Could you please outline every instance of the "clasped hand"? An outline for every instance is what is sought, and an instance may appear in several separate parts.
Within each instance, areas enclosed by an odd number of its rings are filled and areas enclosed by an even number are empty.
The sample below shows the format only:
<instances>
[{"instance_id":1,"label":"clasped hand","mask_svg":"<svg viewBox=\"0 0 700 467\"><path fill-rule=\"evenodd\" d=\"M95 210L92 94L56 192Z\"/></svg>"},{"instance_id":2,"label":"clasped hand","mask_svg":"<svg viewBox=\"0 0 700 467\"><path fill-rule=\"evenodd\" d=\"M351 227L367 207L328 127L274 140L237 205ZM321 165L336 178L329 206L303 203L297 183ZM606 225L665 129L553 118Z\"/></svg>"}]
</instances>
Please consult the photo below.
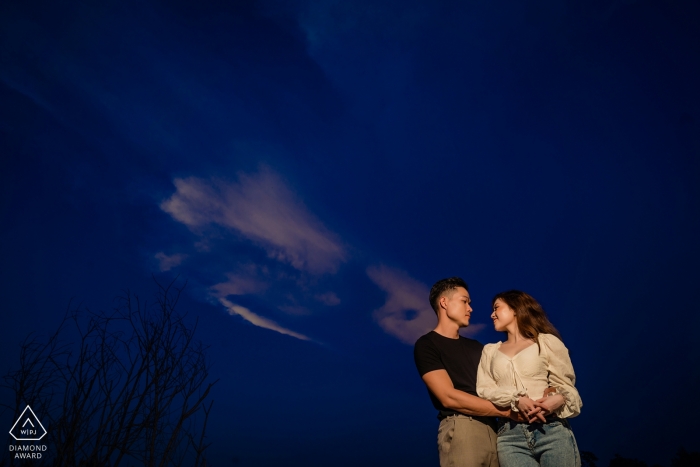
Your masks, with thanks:
<instances>
[{"instance_id":1,"label":"clasped hand","mask_svg":"<svg viewBox=\"0 0 700 467\"><path fill-rule=\"evenodd\" d=\"M526 396L520 397L517 405L521 415L528 423L539 422L546 423L546 416L551 414L557 409L563 405L565 401L561 394L555 394L551 396L547 396L547 390L544 396L536 401Z\"/></svg>"}]
</instances>

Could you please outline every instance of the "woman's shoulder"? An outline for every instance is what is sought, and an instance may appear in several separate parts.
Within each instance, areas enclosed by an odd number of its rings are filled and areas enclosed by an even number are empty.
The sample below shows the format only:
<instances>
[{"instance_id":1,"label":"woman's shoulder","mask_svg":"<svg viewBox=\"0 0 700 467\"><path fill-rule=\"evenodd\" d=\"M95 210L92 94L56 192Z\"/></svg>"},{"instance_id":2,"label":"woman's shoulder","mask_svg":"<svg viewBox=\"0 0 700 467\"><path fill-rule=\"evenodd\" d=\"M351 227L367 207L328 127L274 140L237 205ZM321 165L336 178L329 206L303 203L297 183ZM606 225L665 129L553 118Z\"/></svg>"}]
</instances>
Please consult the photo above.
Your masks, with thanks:
<instances>
[{"instance_id":1,"label":"woman's shoulder","mask_svg":"<svg viewBox=\"0 0 700 467\"><path fill-rule=\"evenodd\" d=\"M544 345L552 349L567 349L561 339L556 336L552 334L546 333L541 333L538 335L538 339L541 345Z\"/></svg>"},{"instance_id":2,"label":"woman's shoulder","mask_svg":"<svg viewBox=\"0 0 700 467\"><path fill-rule=\"evenodd\" d=\"M498 341L500 342L494 343L485 344L483 348L483 353L490 354L494 353L500 346L502 342Z\"/></svg>"}]
</instances>

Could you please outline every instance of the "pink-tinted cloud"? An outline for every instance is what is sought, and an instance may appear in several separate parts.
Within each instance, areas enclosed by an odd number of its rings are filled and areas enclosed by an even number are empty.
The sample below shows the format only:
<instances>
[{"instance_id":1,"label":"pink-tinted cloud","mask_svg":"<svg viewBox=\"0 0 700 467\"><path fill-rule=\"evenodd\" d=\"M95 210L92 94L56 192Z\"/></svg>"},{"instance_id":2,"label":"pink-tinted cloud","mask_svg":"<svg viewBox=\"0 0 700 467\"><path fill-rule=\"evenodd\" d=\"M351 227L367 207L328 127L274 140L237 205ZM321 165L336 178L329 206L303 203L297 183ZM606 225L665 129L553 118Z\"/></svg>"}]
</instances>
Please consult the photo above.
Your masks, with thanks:
<instances>
[{"instance_id":1,"label":"pink-tinted cloud","mask_svg":"<svg viewBox=\"0 0 700 467\"><path fill-rule=\"evenodd\" d=\"M478 323L480 324L470 324L468 327L460 329L460 335L467 337L471 337L475 336L475 335L486 327L486 325L482 323Z\"/></svg>"},{"instance_id":2,"label":"pink-tinted cloud","mask_svg":"<svg viewBox=\"0 0 700 467\"><path fill-rule=\"evenodd\" d=\"M210 288L214 296L222 298L232 295L243 295L257 293L265 290L268 286L268 284L250 275L228 273L226 281L215 285Z\"/></svg>"},{"instance_id":3,"label":"pink-tinted cloud","mask_svg":"<svg viewBox=\"0 0 700 467\"><path fill-rule=\"evenodd\" d=\"M419 337L435 328L437 322L437 318L428 301L429 291L428 286L410 277L404 272L400 270L381 265L368 267L367 273L371 280L387 294L386 302L382 307L374 311L374 317L380 327L406 344L414 344ZM463 329L459 334L466 335L473 335L483 328L484 324L475 324Z\"/></svg>"},{"instance_id":4,"label":"pink-tinted cloud","mask_svg":"<svg viewBox=\"0 0 700 467\"><path fill-rule=\"evenodd\" d=\"M154 256L159 262L159 270L162 272L167 271L181 264L183 260L187 258L188 255L180 254L167 255L162 251L155 254Z\"/></svg>"},{"instance_id":5,"label":"pink-tinted cloud","mask_svg":"<svg viewBox=\"0 0 700 467\"><path fill-rule=\"evenodd\" d=\"M237 315L256 326L271 330L303 340L310 340L307 336L285 328L273 321L256 314L247 308L233 303L224 298L220 298L219 300L221 304L227 308L230 315Z\"/></svg>"},{"instance_id":6,"label":"pink-tinted cloud","mask_svg":"<svg viewBox=\"0 0 700 467\"><path fill-rule=\"evenodd\" d=\"M189 227L193 232L201 234L207 225L216 224L237 232L266 250L268 256L289 264L298 270L318 274L335 272L340 264L346 259L346 251L336 235L327 229L304 205L276 173L263 167L257 174L239 174L237 182L226 182L216 179L204 179L193 177L173 180L177 191L161 204L161 208L175 219Z\"/></svg>"},{"instance_id":7,"label":"pink-tinted cloud","mask_svg":"<svg viewBox=\"0 0 700 467\"><path fill-rule=\"evenodd\" d=\"M332 292L328 292L321 294L317 294L314 298L323 304L327 306L338 306L341 302L339 298L335 293L331 291Z\"/></svg>"}]
</instances>

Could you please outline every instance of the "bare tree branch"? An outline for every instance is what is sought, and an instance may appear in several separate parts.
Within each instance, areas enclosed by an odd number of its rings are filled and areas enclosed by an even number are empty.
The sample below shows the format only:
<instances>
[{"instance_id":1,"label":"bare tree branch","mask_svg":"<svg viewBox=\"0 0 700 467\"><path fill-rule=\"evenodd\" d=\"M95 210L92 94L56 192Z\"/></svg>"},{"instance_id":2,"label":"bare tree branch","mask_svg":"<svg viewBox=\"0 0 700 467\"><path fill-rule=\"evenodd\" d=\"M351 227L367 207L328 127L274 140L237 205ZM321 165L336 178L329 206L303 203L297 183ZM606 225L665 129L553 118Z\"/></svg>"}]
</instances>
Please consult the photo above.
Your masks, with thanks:
<instances>
[{"instance_id":1,"label":"bare tree branch","mask_svg":"<svg viewBox=\"0 0 700 467\"><path fill-rule=\"evenodd\" d=\"M5 375L4 386L14 392L14 405L4 405L18 416L27 404L38 410L38 416L47 420L51 429L48 436L53 449L48 455L55 467L94 466L115 467L126 463L157 467L188 465L206 466L206 427L213 401L206 403L215 382L208 382L209 368L206 358L206 347L194 339L197 323L188 326L186 316L174 311L184 287L177 287L176 280L164 286L156 281L157 291L155 303L150 304L125 291L111 312L94 312L81 306L69 310L56 331L43 344L35 336L29 335L21 347L19 369ZM204 419L200 424L196 418L200 412ZM21 465L11 458L9 466Z\"/></svg>"}]
</instances>

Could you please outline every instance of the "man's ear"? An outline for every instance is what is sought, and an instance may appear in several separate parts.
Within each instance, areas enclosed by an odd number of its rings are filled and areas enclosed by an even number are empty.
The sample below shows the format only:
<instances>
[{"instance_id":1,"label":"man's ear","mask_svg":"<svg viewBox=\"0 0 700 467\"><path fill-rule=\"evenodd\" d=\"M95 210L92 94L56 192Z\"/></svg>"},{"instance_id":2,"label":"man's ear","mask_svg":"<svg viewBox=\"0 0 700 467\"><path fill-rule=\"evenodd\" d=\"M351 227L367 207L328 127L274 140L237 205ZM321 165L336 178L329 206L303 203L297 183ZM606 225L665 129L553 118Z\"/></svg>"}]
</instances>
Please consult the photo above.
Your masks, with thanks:
<instances>
[{"instance_id":1,"label":"man's ear","mask_svg":"<svg viewBox=\"0 0 700 467\"><path fill-rule=\"evenodd\" d=\"M446 306L447 298L445 295L441 295L438 301L439 307L445 309L446 311L447 305Z\"/></svg>"}]
</instances>

